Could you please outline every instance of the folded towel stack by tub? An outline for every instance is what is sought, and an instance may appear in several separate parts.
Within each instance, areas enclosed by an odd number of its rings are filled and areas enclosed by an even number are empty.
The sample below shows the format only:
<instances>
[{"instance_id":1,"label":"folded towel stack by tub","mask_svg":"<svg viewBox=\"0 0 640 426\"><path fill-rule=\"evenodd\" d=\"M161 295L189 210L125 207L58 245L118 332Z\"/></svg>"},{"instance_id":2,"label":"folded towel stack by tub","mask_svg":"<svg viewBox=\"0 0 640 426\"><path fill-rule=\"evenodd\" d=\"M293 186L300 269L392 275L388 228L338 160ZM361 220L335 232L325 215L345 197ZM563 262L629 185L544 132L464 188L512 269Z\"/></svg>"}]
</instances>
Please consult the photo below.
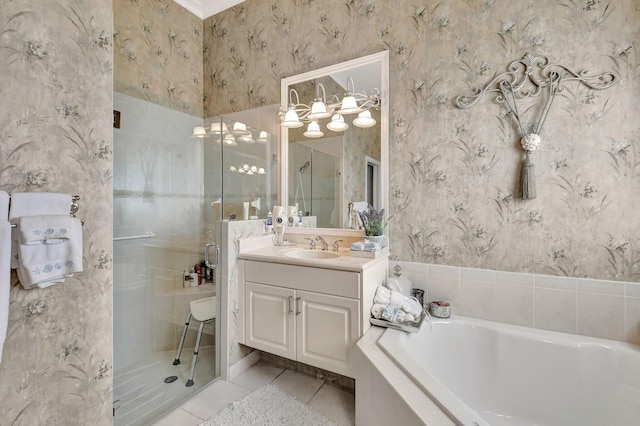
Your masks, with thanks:
<instances>
[{"instance_id":1,"label":"folded towel stack by tub","mask_svg":"<svg viewBox=\"0 0 640 426\"><path fill-rule=\"evenodd\" d=\"M83 248L82 225L79 219L68 216L71 203L71 196L67 194L41 193L13 193L8 220L17 226L12 231L12 268L17 269L18 278L25 289L44 288L63 281L77 272L82 272L82 253Z\"/></svg>"},{"instance_id":2,"label":"folded towel stack by tub","mask_svg":"<svg viewBox=\"0 0 640 426\"><path fill-rule=\"evenodd\" d=\"M378 319L384 319L393 322L401 323L412 322L417 322L421 319L422 308L416 298L406 296L399 292L387 288L383 286L378 286L374 299L374 304L371 310L371 314Z\"/></svg>"}]
</instances>

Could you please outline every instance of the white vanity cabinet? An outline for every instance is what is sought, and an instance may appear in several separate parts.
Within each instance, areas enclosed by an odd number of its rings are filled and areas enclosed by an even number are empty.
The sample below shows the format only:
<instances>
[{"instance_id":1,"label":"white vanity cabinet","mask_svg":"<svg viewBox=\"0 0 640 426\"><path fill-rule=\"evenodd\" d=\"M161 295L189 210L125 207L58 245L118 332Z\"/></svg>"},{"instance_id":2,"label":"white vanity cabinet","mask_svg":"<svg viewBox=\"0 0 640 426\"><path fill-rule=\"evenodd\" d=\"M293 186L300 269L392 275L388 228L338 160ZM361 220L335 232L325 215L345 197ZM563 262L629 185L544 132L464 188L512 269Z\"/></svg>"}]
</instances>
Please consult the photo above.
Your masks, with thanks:
<instances>
[{"instance_id":1,"label":"white vanity cabinet","mask_svg":"<svg viewBox=\"0 0 640 426\"><path fill-rule=\"evenodd\" d=\"M385 279L387 258L366 269L345 270L248 260L239 260L239 298L240 342L248 346L353 378L350 355L357 341L369 327L369 313L376 287Z\"/></svg>"}]
</instances>

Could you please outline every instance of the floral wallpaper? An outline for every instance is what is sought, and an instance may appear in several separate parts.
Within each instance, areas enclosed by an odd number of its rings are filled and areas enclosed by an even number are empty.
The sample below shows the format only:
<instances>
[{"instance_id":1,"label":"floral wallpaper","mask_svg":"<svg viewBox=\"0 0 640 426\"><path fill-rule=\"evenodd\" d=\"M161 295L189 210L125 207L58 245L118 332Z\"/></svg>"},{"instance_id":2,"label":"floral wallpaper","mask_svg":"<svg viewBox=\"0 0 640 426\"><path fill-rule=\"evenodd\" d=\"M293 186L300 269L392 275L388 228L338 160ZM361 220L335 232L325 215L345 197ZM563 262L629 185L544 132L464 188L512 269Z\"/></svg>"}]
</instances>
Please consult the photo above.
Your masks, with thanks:
<instances>
[{"instance_id":1,"label":"floral wallpaper","mask_svg":"<svg viewBox=\"0 0 640 426\"><path fill-rule=\"evenodd\" d=\"M116 91L197 116L202 117L203 61L202 30L203 21L172 0L113 0L114 24L114 87Z\"/></svg>"},{"instance_id":2,"label":"floral wallpaper","mask_svg":"<svg viewBox=\"0 0 640 426\"><path fill-rule=\"evenodd\" d=\"M0 368L0 422L4 425L111 425L112 345L112 131L112 6L110 1L64 0L41 2L14 0L0 4L0 153L0 190L65 192L80 195L78 218L84 219L84 271L63 283L44 289L24 290L12 275L8 332Z\"/></svg>"},{"instance_id":3,"label":"floral wallpaper","mask_svg":"<svg viewBox=\"0 0 640 426\"><path fill-rule=\"evenodd\" d=\"M208 116L279 102L280 78L383 50L390 51L391 108L390 163L390 244L392 256L407 261L579 277L640 281L640 228L635 213L640 207L640 123L634 116L640 104L640 4L634 0L532 0L528 1L488 0L393 2L377 0L249 0L204 21L204 108ZM606 91L594 91L569 81L554 104L542 134L543 146L534 156L538 190L537 199L522 201L517 190L522 156L518 132L503 106L486 96L474 109L460 110L453 101L460 94L470 94L527 52L546 57L577 71L588 70L592 75L612 70L619 78L618 83Z\"/></svg>"}]
</instances>

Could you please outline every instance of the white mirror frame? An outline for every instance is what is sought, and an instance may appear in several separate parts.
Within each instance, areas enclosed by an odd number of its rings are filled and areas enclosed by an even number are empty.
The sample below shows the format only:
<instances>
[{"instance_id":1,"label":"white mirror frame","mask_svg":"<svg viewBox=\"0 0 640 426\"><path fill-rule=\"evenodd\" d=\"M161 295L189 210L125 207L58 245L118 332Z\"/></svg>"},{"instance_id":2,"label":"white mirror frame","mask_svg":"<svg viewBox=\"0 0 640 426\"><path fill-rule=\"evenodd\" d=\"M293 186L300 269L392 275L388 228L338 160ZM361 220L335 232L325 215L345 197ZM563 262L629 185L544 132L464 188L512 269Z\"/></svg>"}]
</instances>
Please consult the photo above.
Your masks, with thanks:
<instances>
[{"instance_id":1,"label":"white mirror frame","mask_svg":"<svg viewBox=\"0 0 640 426\"><path fill-rule=\"evenodd\" d=\"M288 91L289 86L335 73L345 71L365 65L378 63L380 67L381 84L380 88L381 105L380 109L381 113L380 121L381 141L380 182L380 208L385 209L388 218L389 194L389 120L390 116L389 105L389 51L380 52L293 76L281 79L281 105L288 105ZM288 129L281 128L278 148L280 160L279 165L280 188L279 195L279 201L280 205L286 206L288 201L288 170L289 166L288 155ZM388 232L385 227L385 234Z\"/></svg>"}]
</instances>

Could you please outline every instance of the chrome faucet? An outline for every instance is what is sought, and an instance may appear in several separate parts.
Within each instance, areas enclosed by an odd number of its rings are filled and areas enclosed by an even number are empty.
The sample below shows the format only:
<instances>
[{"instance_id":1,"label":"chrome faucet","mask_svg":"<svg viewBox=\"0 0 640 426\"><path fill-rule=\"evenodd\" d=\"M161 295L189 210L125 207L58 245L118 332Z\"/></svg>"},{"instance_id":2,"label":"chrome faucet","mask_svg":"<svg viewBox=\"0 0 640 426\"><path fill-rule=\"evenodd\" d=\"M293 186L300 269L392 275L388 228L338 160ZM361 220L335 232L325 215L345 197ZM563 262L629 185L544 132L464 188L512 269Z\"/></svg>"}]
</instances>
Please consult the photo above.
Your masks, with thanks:
<instances>
[{"instance_id":1,"label":"chrome faucet","mask_svg":"<svg viewBox=\"0 0 640 426\"><path fill-rule=\"evenodd\" d=\"M328 244L324 238L320 236L317 236L316 239L317 242L318 240L321 244L321 247L323 251L327 251L328 247Z\"/></svg>"},{"instance_id":2,"label":"chrome faucet","mask_svg":"<svg viewBox=\"0 0 640 426\"><path fill-rule=\"evenodd\" d=\"M339 248L339 243L345 241L341 239L340 239L333 242L332 247L334 252L338 252L340 247Z\"/></svg>"},{"instance_id":3,"label":"chrome faucet","mask_svg":"<svg viewBox=\"0 0 640 426\"><path fill-rule=\"evenodd\" d=\"M315 240L314 240L311 238L305 237L305 240L309 240L310 244L310 250L315 250L316 246Z\"/></svg>"}]
</instances>

